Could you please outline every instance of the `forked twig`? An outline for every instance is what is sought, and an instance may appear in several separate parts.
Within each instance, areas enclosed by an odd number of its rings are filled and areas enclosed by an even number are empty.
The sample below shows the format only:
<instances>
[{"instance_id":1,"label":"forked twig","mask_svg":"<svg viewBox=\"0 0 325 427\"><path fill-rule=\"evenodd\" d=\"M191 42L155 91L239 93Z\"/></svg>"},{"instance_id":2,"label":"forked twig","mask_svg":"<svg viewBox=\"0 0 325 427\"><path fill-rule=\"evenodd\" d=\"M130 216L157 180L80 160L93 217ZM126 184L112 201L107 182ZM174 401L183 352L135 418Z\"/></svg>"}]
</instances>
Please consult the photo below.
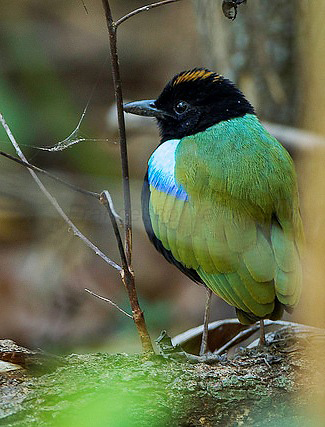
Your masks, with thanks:
<instances>
[{"instance_id":1,"label":"forked twig","mask_svg":"<svg viewBox=\"0 0 325 427\"><path fill-rule=\"evenodd\" d=\"M105 297L101 296L86 288L85 287L85 291L89 293L91 295L97 298L106 302L107 302L113 306L125 315L130 318L133 319L132 315L131 315L118 306L118 305L109 299Z\"/></svg>"},{"instance_id":2,"label":"forked twig","mask_svg":"<svg viewBox=\"0 0 325 427\"><path fill-rule=\"evenodd\" d=\"M73 231L74 234L78 237L91 249L101 258L108 264L113 267L117 270L121 272L123 268L108 257L86 237L80 231L65 213L60 206L57 201L48 191L38 177L34 170L29 168L28 170L39 187L40 189L50 202L59 214ZM7 135L15 149L18 155L23 162L28 163L26 158L21 150L4 118L0 112L0 121Z\"/></svg>"},{"instance_id":3,"label":"forked twig","mask_svg":"<svg viewBox=\"0 0 325 427\"><path fill-rule=\"evenodd\" d=\"M100 200L102 204L106 207L112 224L120 255L123 269L124 270L128 269L128 265L121 237L116 218L118 217L117 213L115 212L112 200L110 195L107 191L103 191L100 196Z\"/></svg>"},{"instance_id":4,"label":"forked twig","mask_svg":"<svg viewBox=\"0 0 325 427\"><path fill-rule=\"evenodd\" d=\"M123 221L116 212L113 203L111 196L107 190L104 191L100 194L96 192L92 192L79 187L64 180L26 161L20 159L0 150L0 155L1 155L25 167L34 171L42 174L80 193L86 195L93 197L100 201L106 208L109 214L117 242L122 262L122 265L127 266L124 249L119 230L118 223L122 225Z\"/></svg>"},{"instance_id":5,"label":"forked twig","mask_svg":"<svg viewBox=\"0 0 325 427\"><path fill-rule=\"evenodd\" d=\"M23 166L36 172L40 173L73 190L82 194L93 197L100 201L106 207L109 212L111 221L115 232L116 227L118 232L121 247L119 243L119 250L124 252L123 245L119 234L118 225L123 225L123 221L116 211L110 193L106 190L100 194L96 192L89 191L68 182L53 174L30 163L22 160L7 153L0 150L0 155L13 161Z\"/></svg>"},{"instance_id":6,"label":"forked twig","mask_svg":"<svg viewBox=\"0 0 325 427\"><path fill-rule=\"evenodd\" d=\"M117 27L124 22L130 18L138 14L143 12L148 11L151 9L180 1L181 0L164 0L162 1L150 4L147 5L134 10L119 19L115 22L115 27Z\"/></svg>"}]
</instances>

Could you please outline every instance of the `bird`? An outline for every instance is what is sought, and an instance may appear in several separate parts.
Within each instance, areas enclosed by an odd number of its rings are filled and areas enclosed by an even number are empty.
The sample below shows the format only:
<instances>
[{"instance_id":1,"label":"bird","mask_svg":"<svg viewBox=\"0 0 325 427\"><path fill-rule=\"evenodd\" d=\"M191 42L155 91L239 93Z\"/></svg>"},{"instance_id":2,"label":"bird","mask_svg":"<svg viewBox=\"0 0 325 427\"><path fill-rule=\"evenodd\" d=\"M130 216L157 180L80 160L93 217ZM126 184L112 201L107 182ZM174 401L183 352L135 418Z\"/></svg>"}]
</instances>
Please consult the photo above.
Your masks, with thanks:
<instances>
[{"instance_id":1,"label":"bird","mask_svg":"<svg viewBox=\"0 0 325 427\"><path fill-rule=\"evenodd\" d=\"M166 259L196 283L203 285L207 292L203 334L200 354L207 352L208 316L211 293L215 294L235 308L240 324L247 325L260 321L260 344L265 345L264 319L279 320L285 311L290 313L299 302L302 285L302 273L301 260L303 248L304 234L299 205L297 178L293 161L286 149L263 127L255 112L254 108L237 86L227 78L206 68L196 68L180 72L170 80L156 99L131 102L124 104L124 112L156 118L160 134L160 140L149 159L142 190L142 216L147 235L155 247Z\"/></svg>"}]
</instances>

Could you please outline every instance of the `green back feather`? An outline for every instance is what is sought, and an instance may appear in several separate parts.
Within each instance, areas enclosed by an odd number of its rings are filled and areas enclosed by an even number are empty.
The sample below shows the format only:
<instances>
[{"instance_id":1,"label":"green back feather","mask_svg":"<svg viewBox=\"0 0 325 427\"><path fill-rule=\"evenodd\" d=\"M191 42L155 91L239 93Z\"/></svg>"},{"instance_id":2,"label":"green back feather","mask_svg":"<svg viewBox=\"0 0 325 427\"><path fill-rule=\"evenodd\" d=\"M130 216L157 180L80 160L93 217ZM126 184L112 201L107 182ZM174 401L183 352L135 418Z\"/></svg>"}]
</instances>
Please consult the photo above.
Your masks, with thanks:
<instances>
[{"instance_id":1,"label":"green back feather","mask_svg":"<svg viewBox=\"0 0 325 427\"><path fill-rule=\"evenodd\" d=\"M303 238L303 233L299 210L297 183L292 159L280 143L267 132L254 115L248 114L246 116L219 123L203 132L182 139L177 147L175 175L177 182L182 185L189 197L189 201L184 201L151 188L150 213L154 231L166 249L170 249L176 259L187 267L195 269L209 288L223 299L243 312L240 319L247 322L266 317L273 318L282 314L276 299L286 306L295 306L298 302L301 289L300 245Z\"/></svg>"}]
</instances>

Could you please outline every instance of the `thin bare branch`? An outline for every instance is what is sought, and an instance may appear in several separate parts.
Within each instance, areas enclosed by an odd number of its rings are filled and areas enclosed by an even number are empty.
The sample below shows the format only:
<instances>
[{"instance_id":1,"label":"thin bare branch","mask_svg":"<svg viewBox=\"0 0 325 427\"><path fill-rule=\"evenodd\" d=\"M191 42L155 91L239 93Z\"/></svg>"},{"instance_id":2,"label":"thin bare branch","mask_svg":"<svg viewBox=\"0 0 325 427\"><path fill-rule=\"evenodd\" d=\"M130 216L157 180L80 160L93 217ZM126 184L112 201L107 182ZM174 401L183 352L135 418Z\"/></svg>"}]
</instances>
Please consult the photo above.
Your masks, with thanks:
<instances>
[{"instance_id":1,"label":"thin bare branch","mask_svg":"<svg viewBox=\"0 0 325 427\"><path fill-rule=\"evenodd\" d=\"M109 299L99 295L90 290L86 288L85 287L85 291L92 295L93 296L97 298L106 302L107 302L113 306L125 315L130 318L133 319L132 315L131 315L118 306L118 305Z\"/></svg>"},{"instance_id":2,"label":"thin bare branch","mask_svg":"<svg viewBox=\"0 0 325 427\"><path fill-rule=\"evenodd\" d=\"M34 171L42 174L47 176L52 179L72 189L85 195L87 195L95 198L99 200L100 200L100 194L98 193L89 191L81 188L62 179L54 175L49 172L29 163L11 155L5 152L1 151L0 150L0 155L1 155L21 165L33 170Z\"/></svg>"},{"instance_id":3,"label":"thin bare branch","mask_svg":"<svg viewBox=\"0 0 325 427\"><path fill-rule=\"evenodd\" d=\"M123 220L122 219L117 213L114 206L112 198L110 194L107 190L105 190L99 195L102 196L102 193L105 193L105 198L106 198L109 205L109 208L114 217L116 221L119 226L124 226ZM102 201L101 199L100 201Z\"/></svg>"},{"instance_id":4,"label":"thin bare branch","mask_svg":"<svg viewBox=\"0 0 325 427\"><path fill-rule=\"evenodd\" d=\"M119 251L121 259L123 270L128 270L128 265L121 237L116 219L116 217L120 218L119 217L115 211L113 203L110 195L108 191L103 191L100 196L100 200L103 205L107 208L109 215L113 228Z\"/></svg>"},{"instance_id":5,"label":"thin bare branch","mask_svg":"<svg viewBox=\"0 0 325 427\"><path fill-rule=\"evenodd\" d=\"M100 201L104 205L108 211L112 224L117 242L119 251L121 256L122 263L127 269L127 264L123 245L118 226L118 223L123 224L121 217L116 213L113 202L111 196L107 190L104 191L100 194L95 192L91 192L74 185L40 168L7 153L0 150L0 155L1 155L27 168L39 173L43 174L56 181L76 191L86 195L94 197Z\"/></svg>"},{"instance_id":6,"label":"thin bare branch","mask_svg":"<svg viewBox=\"0 0 325 427\"><path fill-rule=\"evenodd\" d=\"M121 272L122 268L117 264L109 258L86 237L80 231L69 218L62 209L55 198L52 196L44 186L33 169L29 168L28 170L44 195L46 196L52 205L60 215L73 231L76 236L78 237L91 249L108 264L116 269ZM29 163L21 150L4 118L0 112L0 121L9 138L17 153L21 160L27 163Z\"/></svg>"},{"instance_id":7,"label":"thin bare branch","mask_svg":"<svg viewBox=\"0 0 325 427\"><path fill-rule=\"evenodd\" d=\"M86 5L84 1L82 0L81 0L83 7L87 15L88 15L88 10Z\"/></svg>"},{"instance_id":8,"label":"thin bare branch","mask_svg":"<svg viewBox=\"0 0 325 427\"><path fill-rule=\"evenodd\" d=\"M110 5L108 0L102 0L103 7L105 12L106 22L108 30L113 82L116 102L117 106L117 110L119 133L120 154L122 167L123 189L124 201L125 223L125 243L124 248L125 260L122 258L123 270L121 273L123 283L128 293L134 322L136 326L142 345L144 352L153 353L152 343L148 332L143 313L140 307L135 286L135 280L131 265L132 245L132 233L131 204L128 161L125 126L123 106L123 99L121 82L117 49L117 36L116 32L117 28L112 15ZM118 238L116 233L117 240L120 248L121 244ZM124 253L120 250L121 258ZM109 208L109 202L107 199L107 207ZM113 213L110 208L109 213Z\"/></svg>"},{"instance_id":9,"label":"thin bare branch","mask_svg":"<svg viewBox=\"0 0 325 427\"><path fill-rule=\"evenodd\" d=\"M132 11L119 19L115 22L115 26L116 28L124 22L130 18L140 13L148 11L154 8L162 6L180 1L181 0L165 0L147 5Z\"/></svg>"},{"instance_id":10,"label":"thin bare branch","mask_svg":"<svg viewBox=\"0 0 325 427\"><path fill-rule=\"evenodd\" d=\"M105 12L106 21L109 35L110 50L112 69L112 73L115 96L117 106L117 110L119 133L119 140L122 169L124 203L125 221L125 252L127 261L129 266L131 265L132 245L132 230L131 207L131 202L129 176L128 158L127 149L125 124L123 106L123 99L117 47L116 28L112 15L108 0L102 0L103 7Z\"/></svg>"}]
</instances>

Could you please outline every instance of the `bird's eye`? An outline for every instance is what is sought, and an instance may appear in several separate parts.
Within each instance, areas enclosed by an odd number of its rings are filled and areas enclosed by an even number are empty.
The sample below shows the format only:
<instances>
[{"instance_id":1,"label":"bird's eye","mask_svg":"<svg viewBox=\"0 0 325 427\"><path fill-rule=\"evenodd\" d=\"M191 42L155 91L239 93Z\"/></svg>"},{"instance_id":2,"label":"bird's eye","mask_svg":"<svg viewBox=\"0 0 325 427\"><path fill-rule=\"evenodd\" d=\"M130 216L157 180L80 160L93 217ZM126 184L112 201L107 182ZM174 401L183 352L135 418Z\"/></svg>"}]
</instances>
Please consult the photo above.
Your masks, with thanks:
<instances>
[{"instance_id":1,"label":"bird's eye","mask_svg":"<svg viewBox=\"0 0 325 427\"><path fill-rule=\"evenodd\" d=\"M179 101L175 106L174 109L177 114L183 114L188 109L189 105L187 102L183 101Z\"/></svg>"}]
</instances>

